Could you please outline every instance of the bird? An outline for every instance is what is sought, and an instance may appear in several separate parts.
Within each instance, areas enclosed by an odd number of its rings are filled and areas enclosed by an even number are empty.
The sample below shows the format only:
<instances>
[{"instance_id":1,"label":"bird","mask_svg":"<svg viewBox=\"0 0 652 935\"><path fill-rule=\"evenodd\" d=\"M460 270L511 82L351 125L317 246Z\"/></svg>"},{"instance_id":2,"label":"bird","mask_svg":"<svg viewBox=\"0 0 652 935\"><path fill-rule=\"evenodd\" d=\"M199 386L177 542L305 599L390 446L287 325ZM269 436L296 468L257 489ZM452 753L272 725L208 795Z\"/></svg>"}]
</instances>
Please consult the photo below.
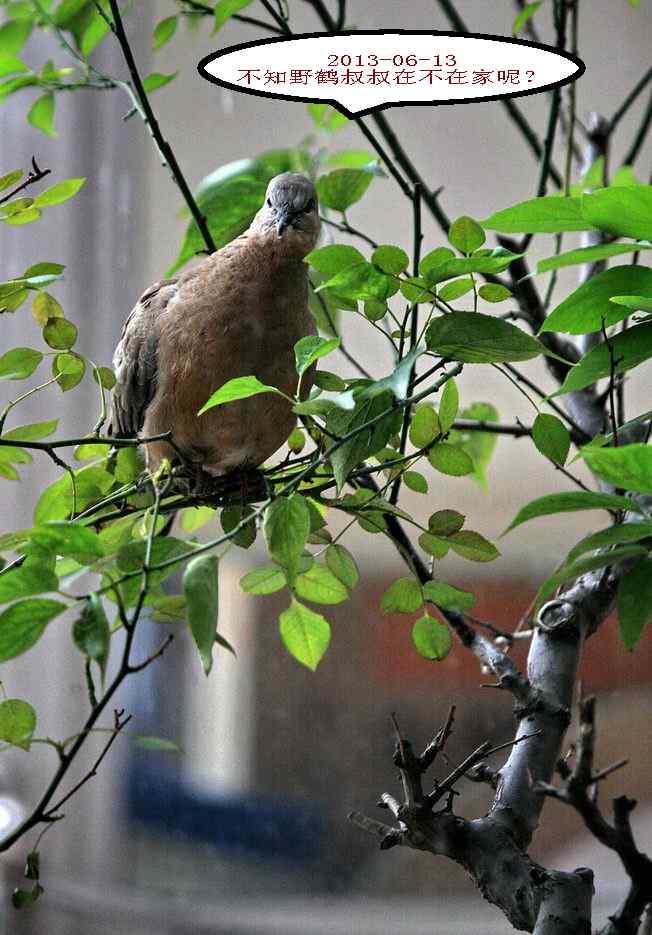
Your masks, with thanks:
<instances>
[{"instance_id":1,"label":"bird","mask_svg":"<svg viewBox=\"0 0 652 935\"><path fill-rule=\"evenodd\" d=\"M170 432L170 439L144 443L146 467L154 475L166 458L171 465L181 461L198 483L209 482L234 472L256 469L283 445L297 422L290 401L272 392L230 402L196 415L214 391L233 378L251 375L293 397L298 385L293 345L302 337L317 333L309 305L308 265L303 260L318 242L320 227L318 196L312 181L301 173L287 172L270 179L262 206L245 232L177 277L152 284L141 296L125 323L113 359L116 381L111 393L110 434L114 437L149 437ZM312 385L312 373L306 373L302 381L303 399Z\"/></svg>"}]
</instances>

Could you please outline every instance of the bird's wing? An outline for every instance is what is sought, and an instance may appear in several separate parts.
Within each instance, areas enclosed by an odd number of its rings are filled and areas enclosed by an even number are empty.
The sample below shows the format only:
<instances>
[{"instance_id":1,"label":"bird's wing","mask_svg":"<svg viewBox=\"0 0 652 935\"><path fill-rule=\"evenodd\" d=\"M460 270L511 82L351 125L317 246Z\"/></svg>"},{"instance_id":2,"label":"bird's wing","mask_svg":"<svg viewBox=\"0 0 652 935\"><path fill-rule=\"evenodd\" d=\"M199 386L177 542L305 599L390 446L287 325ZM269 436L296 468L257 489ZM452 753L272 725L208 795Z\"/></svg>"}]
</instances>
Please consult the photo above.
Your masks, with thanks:
<instances>
[{"instance_id":1,"label":"bird's wing","mask_svg":"<svg viewBox=\"0 0 652 935\"><path fill-rule=\"evenodd\" d=\"M117 381L112 391L109 433L119 437L133 437L139 433L144 423L146 411L156 391L157 379L157 350L159 330L158 321L160 315L177 292L178 279L167 279L154 284L142 295L127 319L114 355L113 363Z\"/></svg>"}]
</instances>

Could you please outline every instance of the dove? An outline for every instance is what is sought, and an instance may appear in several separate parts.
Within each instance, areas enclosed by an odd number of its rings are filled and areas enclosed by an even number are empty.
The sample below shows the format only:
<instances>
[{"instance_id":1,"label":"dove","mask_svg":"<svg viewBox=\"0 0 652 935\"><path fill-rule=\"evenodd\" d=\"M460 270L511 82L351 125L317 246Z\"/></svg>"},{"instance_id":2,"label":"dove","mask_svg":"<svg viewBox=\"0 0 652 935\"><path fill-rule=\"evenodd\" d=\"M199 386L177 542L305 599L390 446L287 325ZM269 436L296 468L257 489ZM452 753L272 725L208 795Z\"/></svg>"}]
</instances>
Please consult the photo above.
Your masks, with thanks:
<instances>
[{"instance_id":1,"label":"dove","mask_svg":"<svg viewBox=\"0 0 652 935\"><path fill-rule=\"evenodd\" d=\"M116 380L111 399L110 433L115 437L149 437L170 431L173 444L164 440L144 444L147 469L154 474L165 457L175 464L180 456L195 477L219 478L239 469L245 471L258 467L284 444L296 421L291 404L276 393L267 393L227 403L196 415L214 391L233 378L251 375L293 397L298 386L293 345L302 337L317 332L308 304L308 268L303 259L317 244L320 228L317 192L311 181L302 174L288 172L271 179L263 203L247 231L176 278L158 281L143 293L125 323L113 360ZM302 382L302 395L309 390L313 377L307 372Z\"/></svg>"}]
</instances>

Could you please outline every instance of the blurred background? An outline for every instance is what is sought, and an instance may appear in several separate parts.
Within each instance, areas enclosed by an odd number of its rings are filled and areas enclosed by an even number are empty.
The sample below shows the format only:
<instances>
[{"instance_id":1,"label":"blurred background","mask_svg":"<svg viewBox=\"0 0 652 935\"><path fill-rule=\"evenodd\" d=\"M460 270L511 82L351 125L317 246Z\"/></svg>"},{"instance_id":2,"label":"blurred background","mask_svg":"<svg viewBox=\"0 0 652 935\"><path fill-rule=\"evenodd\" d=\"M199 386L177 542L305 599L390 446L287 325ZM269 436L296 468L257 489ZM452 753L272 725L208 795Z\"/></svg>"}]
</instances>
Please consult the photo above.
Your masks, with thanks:
<instances>
[{"instance_id":1,"label":"blurred background","mask_svg":"<svg viewBox=\"0 0 652 935\"><path fill-rule=\"evenodd\" d=\"M168 737L183 749L177 756L138 750L123 736L98 773L69 804L66 820L49 831L42 848L43 900L26 914L7 908L33 836L0 858L2 935L132 935L136 933L235 935L508 932L501 915L483 902L461 869L449 862L398 848L386 854L345 820L352 807L373 815L381 791L399 791L391 763L393 710L417 748L429 740L454 702L458 713L448 754L461 758L487 737L498 744L511 736L510 700L481 688L477 665L457 647L441 665L418 658L410 643L411 619L380 616L379 595L403 570L390 544L352 531L344 541L357 557L363 575L351 602L327 610L334 630L331 647L315 675L295 663L280 646L276 617L284 601L243 595L238 578L261 560L262 550L233 550L221 568L221 630L237 649L237 660L221 651L208 681L187 638L179 638L165 658L129 684L118 702L134 715L134 732ZM16 94L0 110L1 172L27 165L32 155L58 179L83 175L90 180L80 196L33 227L0 230L5 279L39 259L66 263L66 279L53 290L80 331L80 351L108 365L123 321L143 288L161 277L176 255L186 222L177 217L180 199L138 119L121 120L128 106L117 91L58 96L58 140L50 140L25 123L25 100ZM126 19L142 73L179 71L179 78L152 98L164 131L192 185L224 163L295 143L314 131L304 105L234 94L201 80L196 61L217 48L256 38L257 31L233 22L214 37L205 24L192 35L184 27L157 57L150 48L153 24L176 9L171 1L136 3ZM480 218L533 194L537 167L499 102L479 104L388 110L386 114L432 188L444 186L443 203L452 218L464 213ZM621 648L614 620L588 646L582 669L584 689L599 693L599 765L627 756L631 763L604 784L603 796L623 792L641 800L633 821L641 848L652 849L650 637L631 656ZM477 615L511 630L562 552L600 519L573 515L521 527L499 543L503 557L486 567L446 557L441 572L448 581L477 594ZM652 13L646 0L635 10L624 0L596 0L580 7L580 55L588 67L578 86L578 116L611 115L649 64ZM470 480L437 476L419 509L459 508L469 517L469 526L495 539L529 498L568 486L529 443L505 439L498 442L486 495ZM67 622L56 622L30 653L3 667L2 680L9 697L28 697L39 713L39 737L73 733L85 715L87 702L81 658L70 642ZM616 905L625 885L618 863L591 840L569 809L548 802L533 854L548 865L566 869L588 864L596 869L597 921ZM38 744L31 752L9 751L0 759L0 833L5 834L40 795L55 767L53 750ZM390 178L376 180L350 220L382 243L386 238L410 250L411 220ZM349 21L362 28L450 28L433 0L350 0ZM491 399L505 421L533 419L527 400L490 368L467 368L460 382L463 404ZM27 471L19 493L4 481L1 533L30 523L36 491L52 468L44 458ZM471 31L510 35L515 9L509 1L459 0L457 6ZM88 381L65 397L60 431L84 432L95 419L95 398ZM367 366L386 373L391 362L352 317L342 323L346 342ZM3 318L3 348L38 341L37 326L27 315ZM628 416L649 408L650 369L640 368L630 385ZM648 99L645 94L623 122L612 169L631 142ZM481 815L488 801L485 789L468 782L456 807L465 815ZM20 410L19 425L40 418L62 405L57 390ZM29 64L65 57L54 40L42 35L30 39ZM520 102L538 133L544 135L545 94ZM105 72L124 74L119 50L107 39L97 54ZM307 4L291 2L295 31L319 28ZM139 645L144 657L161 641L161 626L147 624ZM364 145L354 125L337 134L338 149ZM445 243L442 234L425 218L426 249ZM641 181L650 177L649 144L635 166ZM549 41L549 3L536 17ZM573 271L560 278L559 297L574 286ZM548 387L545 371L535 364L528 373ZM79 777L92 760L88 750Z\"/></svg>"}]
</instances>

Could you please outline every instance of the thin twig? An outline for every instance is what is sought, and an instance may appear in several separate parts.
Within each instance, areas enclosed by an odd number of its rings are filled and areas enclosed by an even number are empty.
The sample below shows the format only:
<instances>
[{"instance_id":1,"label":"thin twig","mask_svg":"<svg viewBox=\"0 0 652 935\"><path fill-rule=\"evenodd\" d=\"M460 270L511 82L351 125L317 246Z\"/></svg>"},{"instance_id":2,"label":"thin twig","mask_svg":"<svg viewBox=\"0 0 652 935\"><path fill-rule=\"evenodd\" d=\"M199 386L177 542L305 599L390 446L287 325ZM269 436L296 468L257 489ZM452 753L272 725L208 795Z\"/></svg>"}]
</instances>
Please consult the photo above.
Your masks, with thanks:
<instances>
[{"instance_id":1,"label":"thin twig","mask_svg":"<svg viewBox=\"0 0 652 935\"><path fill-rule=\"evenodd\" d=\"M54 819L56 815L67 801L71 798L91 779L95 777L100 766L119 734L132 719L132 715L124 716L124 710L116 710L114 713L114 728L110 737L99 756L89 771L55 804L44 812L42 820L50 821Z\"/></svg>"},{"instance_id":2,"label":"thin twig","mask_svg":"<svg viewBox=\"0 0 652 935\"><path fill-rule=\"evenodd\" d=\"M613 446L617 448L619 444L618 433L618 427L616 410L615 387L615 378L617 362L615 359L612 345L608 335L604 317L601 322L601 330L603 338L608 350L610 366L608 393L609 397L609 413L612 432Z\"/></svg>"},{"instance_id":3,"label":"thin twig","mask_svg":"<svg viewBox=\"0 0 652 935\"><path fill-rule=\"evenodd\" d=\"M423 237L421 207L422 188L420 183L416 183L414 188L412 201L413 215L413 275L417 278L419 269ZM413 351L417 343L419 315L419 305L415 303L411 306L410 319L409 352ZM399 451L402 457L405 453L407 444L411 412L411 407L407 406L404 410L400 436ZM399 474L392 487L389 498L390 503L397 504L403 475ZM413 394L416 364L412 364L408 380L408 395ZM399 360L402 356L404 343L403 338L405 331L401 331L401 348L399 354Z\"/></svg>"},{"instance_id":4,"label":"thin twig","mask_svg":"<svg viewBox=\"0 0 652 935\"><path fill-rule=\"evenodd\" d=\"M109 0L116 38L120 45L132 82L137 104L143 118L159 150L164 165L168 167L198 228L207 250L212 254L217 248L209 229L207 221L198 206L170 145L164 137L143 85L123 23L117 0Z\"/></svg>"},{"instance_id":5,"label":"thin twig","mask_svg":"<svg viewBox=\"0 0 652 935\"><path fill-rule=\"evenodd\" d=\"M40 169L36 162L35 157L32 157L32 167L26 179L19 185L11 191L0 198L0 205L6 203L26 188L38 182L51 173L51 169Z\"/></svg>"},{"instance_id":6,"label":"thin twig","mask_svg":"<svg viewBox=\"0 0 652 935\"><path fill-rule=\"evenodd\" d=\"M609 135L613 133L619 123L639 96L652 81L652 65L644 74L614 113L609 122Z\"/></svg>"}]
</instances>

